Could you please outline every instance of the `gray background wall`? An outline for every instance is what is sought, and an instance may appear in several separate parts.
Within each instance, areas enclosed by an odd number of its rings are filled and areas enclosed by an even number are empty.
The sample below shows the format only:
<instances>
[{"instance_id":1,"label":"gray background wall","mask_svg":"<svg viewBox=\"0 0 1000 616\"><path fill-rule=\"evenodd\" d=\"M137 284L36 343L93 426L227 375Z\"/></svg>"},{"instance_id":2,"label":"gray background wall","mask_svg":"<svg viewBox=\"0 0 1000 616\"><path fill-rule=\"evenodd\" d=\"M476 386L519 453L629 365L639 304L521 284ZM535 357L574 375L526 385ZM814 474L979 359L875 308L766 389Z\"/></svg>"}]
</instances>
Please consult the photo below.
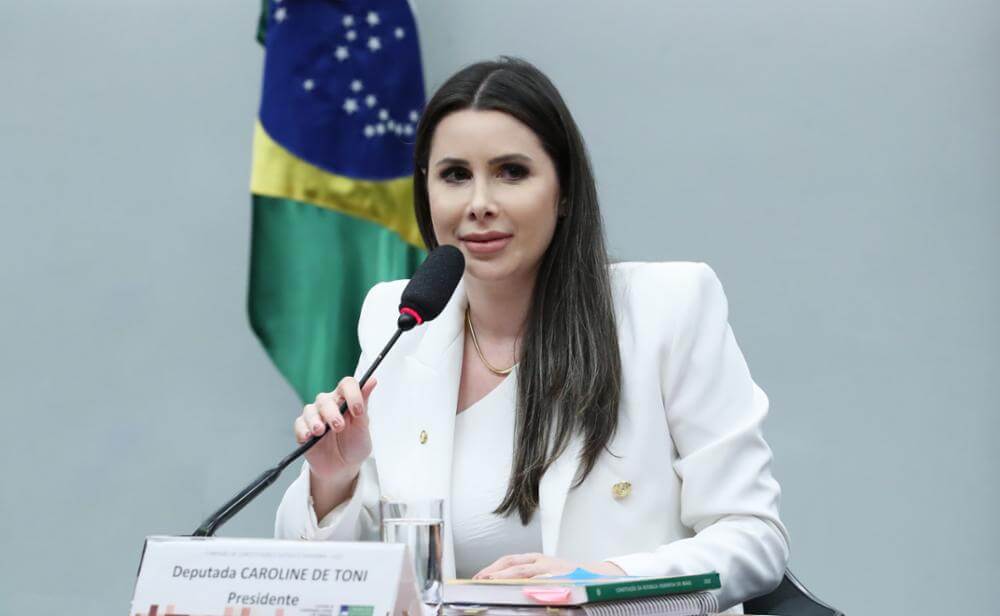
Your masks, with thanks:
<instances>
[{"instance_id":1,"label":"gray background wall","mask_svg":"<svg viewBox=\"0 0 1000 616\"><path fill-rule=\"evenodd\" d=\"M773 400L767 431L784 491L783 515L793 538L792 567L817 593L851 614L977 612L1000 601L998 450L1000 259L1000 5L990 1L794 2L677 3L673 2L468 2L423 0L418 6L427 81L432 89L461 64L507 52L530 58L561 87L587 138L597 172L613 253L619 259L708 261L720 275L730 298L732 323L754 374ZM205 514L289 448L297 403L251 335L245 315L249 216L248 182L250 141L259 89L262 52L252 40L258 2L7 2L0 25L0 202L0 405L0 614L53 614L69 603L86 615L125 613L144 535L189 532ZM267 536L283 487L278 485L224 529L226 535Z\"/></svg>"}]
</instances>

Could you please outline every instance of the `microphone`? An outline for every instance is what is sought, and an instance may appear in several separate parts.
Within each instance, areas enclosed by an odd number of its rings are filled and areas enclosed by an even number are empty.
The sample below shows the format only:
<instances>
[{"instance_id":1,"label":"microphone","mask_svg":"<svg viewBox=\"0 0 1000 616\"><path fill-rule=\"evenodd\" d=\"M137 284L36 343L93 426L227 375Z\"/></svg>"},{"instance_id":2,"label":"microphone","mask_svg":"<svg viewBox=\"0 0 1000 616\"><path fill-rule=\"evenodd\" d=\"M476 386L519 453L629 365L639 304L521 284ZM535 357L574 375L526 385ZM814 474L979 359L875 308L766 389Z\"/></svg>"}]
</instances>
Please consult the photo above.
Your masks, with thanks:
<instances>
[{"instance_id":1,"label":"microphone","mask_svg":"<svg viewBox=\"0 0 1000 616\"><path fill-rule=\"evenodd\" d=\"M464 257L458 248L448 245L442 245L430 252L425 261L419 266L402 292L397 323L397 330L359 381L359 386L363 387L402 333L435 318L441 313L453 294L464 272ZM194 532L193 536L212 537L217 529L240 511L256 497L277 480L283 470L310 449L331 430L327 429L322 435L314 436L294 450L274 467L263 473L204 521ZM344 400L338 409L343 416L347 410L347 404Z\"/></svg>"},{"instance_id":2,"label":"microphone","mask_svg":"<svg viewBox=\"0 0 1000 616\"><path fill-rule=\"evenodd\" d=\"M414 319L414 325L436 318L445 307L458 284L464 271L464 256L455 246L443 245L436 248L414 274L402 293L399 308L400 314L399 327L409 329L413 327L404 317L408 315Z\"/></svg>"}]
</instances>

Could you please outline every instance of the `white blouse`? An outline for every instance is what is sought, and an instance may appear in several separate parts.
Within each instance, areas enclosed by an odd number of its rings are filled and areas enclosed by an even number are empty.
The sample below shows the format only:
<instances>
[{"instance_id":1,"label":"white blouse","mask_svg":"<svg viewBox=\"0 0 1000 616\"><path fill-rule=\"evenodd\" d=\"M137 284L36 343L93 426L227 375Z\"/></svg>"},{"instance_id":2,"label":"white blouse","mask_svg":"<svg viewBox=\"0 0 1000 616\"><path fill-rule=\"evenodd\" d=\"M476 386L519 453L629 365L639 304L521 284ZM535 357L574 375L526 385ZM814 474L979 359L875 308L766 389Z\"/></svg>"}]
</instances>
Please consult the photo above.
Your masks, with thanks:
<instances>
[{"instance_id":1,"label":"white blouse","mask_svg":"<svg viewBox=\"0 0 1000 616\"><path fill-rule=\"evenodd\" d=\"M469 578L504 555L542 551L541 528L537 511L527 526L522 525L519 515L499 516L493 513L506 493L513 459L517 368L507 378L480 400L456 416L451 496L451 519L455 553L456 574L458 578Z\"/></svg>"}]
</instances>

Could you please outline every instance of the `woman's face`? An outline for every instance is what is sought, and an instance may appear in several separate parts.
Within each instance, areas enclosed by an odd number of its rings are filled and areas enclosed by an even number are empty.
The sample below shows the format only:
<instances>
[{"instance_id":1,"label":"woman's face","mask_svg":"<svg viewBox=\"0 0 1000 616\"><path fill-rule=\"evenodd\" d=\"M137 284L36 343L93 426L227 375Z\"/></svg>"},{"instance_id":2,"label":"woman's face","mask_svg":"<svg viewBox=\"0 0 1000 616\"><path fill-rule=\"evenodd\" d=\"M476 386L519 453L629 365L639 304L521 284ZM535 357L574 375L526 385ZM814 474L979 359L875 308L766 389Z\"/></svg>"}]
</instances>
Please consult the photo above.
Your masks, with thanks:
<instances>
[{"instance_id":1,"label":"woman's face","mask_svg":"<svg viewBox=\"0 0 1000 616\"><path fill-rule=\"evenodd\" d=\"M511 116L499 111L463 110L446 115L438 124L433 134L427 171L427 187L433 228L439 244L449 244L459 247L466 259L466 275L488 282L532 280L554 233L558 214L559 184L554 164L531 129Z\"/></svg>"}]
</instances>

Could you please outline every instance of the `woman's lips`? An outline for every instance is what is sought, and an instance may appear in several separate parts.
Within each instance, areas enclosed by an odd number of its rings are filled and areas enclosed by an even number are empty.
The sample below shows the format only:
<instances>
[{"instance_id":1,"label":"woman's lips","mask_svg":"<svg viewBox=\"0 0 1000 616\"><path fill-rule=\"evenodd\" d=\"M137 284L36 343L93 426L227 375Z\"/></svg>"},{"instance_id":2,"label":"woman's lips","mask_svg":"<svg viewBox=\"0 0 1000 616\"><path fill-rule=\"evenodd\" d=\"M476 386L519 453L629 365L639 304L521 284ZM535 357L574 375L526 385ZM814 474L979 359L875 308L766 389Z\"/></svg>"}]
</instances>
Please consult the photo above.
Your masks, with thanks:
<instances>
[{"instance_id":1,"label":"woman's lips","mask_svg":"<svg viewBox=\"0 0 1000 616\"><path fill-rule=\"evenodd\" d=\"M489 239L478 239L466 237L461 240L470 253L478 255L484 255L499 252L509 243L513 236L508 235L496 237Z\"/></svg>"}]
</instances>

